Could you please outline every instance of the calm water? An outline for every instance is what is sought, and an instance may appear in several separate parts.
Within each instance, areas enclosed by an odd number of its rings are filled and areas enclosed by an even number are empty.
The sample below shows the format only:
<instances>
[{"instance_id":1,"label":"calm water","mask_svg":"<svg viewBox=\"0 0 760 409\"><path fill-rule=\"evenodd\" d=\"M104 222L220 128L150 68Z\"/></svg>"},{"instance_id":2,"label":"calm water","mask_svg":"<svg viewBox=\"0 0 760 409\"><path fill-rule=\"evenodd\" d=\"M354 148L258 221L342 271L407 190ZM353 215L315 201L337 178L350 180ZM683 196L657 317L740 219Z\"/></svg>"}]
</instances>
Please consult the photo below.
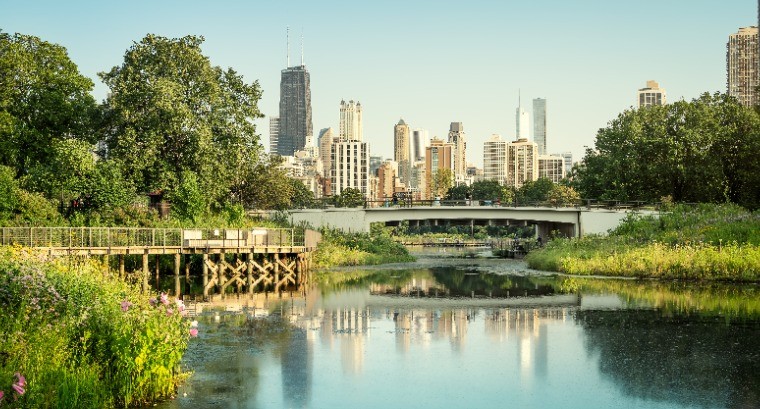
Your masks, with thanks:
<instances>
[{"instance_id":1,"label":"calm water","mask_svg":"<svg viewBox=\"0 0 760 409\"><path fill-rule=\"evenodd\" d=\"M531 273L518 261L440 258L449 252L422 256L417 263L369 269L336 271L303 297L298 294L229 302L199 309L200 337L192 340L184 362L194 372L175 400L158 405L163 408L698 408L760 408L760 292L755 287L695 286L627 281L569 279Z\"/></svg>"}]
</instances>

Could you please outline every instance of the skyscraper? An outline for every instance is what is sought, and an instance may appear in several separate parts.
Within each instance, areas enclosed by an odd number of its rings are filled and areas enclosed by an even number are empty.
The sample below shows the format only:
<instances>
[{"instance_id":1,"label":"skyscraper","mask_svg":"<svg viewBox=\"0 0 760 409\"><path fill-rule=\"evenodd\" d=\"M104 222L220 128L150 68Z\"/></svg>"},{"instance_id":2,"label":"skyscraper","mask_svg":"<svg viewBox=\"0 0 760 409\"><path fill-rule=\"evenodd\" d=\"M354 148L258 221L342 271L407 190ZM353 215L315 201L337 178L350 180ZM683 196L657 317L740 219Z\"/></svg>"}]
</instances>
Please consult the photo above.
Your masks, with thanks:
<instances>
[{"instance_id":1,"label":"skyscraper","mask_svg":"<svg viewBox=\"0 0 760 409\"><path fill-rule=\"evenodd\" d=\"M270 153L278 153L279 124L279 117L270 117L269 125L270 141Z\"/></svg>"},{"instance_id":2,"label":"skyscraper","mask_svg":"<svg viewBox=\"0 0 760 409\"><path fill-rule=\"evenodd\" d=\"M538 178L545 178L555 183L559 183L566 175L565 170L564 158L562 156L552 155L538 155Z\"/></svg>"},{"instance_id":3,"label":"skyscraper","mask_svg":"<svg viewBox=\"0 0 760 409\"><path fill-rule=\"evenodd\" d=\"M341 139L348 141L363 141L362 109L361 104L357 101L356 103L352 100L347 103L343 99L340 104L340 118L339 135Z\"/></svg>"},{"instance_id":4,"label":"skyscraper","mask_svg":"<svg viewBox=\"0 0 760 409\"><path fill-rule=\"evenodd\" d=\"M759 75L759 55L758 27L753 26L740 28L738 32L730 35L727 45L727 90L729 95L738 99L740 103L746 106L752 106L758 103L758 98L756 90L759 83L758 79Z\"/></svg>"},{"instance_id":5,"label":"skyscraper","mask_svg":"<svg viewBox=\"0 0 760 409\"><path fill-rule=\"evenodd\" d=\"M520 104L516 110L516 140L523 139L528 139L530 136L530 131L529 127L530 117L529 113L522 108Z\"/></svg>"},{"instance_id":6,"label":"skyscraper","mask_svg":"<svg viewBox=\"0 0 760 409\"><path fill-rule=\"evenodd\" d=\"M448 141L453 147L453 168L455 183L459 184L464 182L467 176L466 172L467 168L466 157L466 140L462 122L452 122L450 125L450 130L448 136Z\"/></svg>"},{"instance_id":7,"label":"skyscraper","mask_svg":"<svg viewBox=\"0 0 760 409\"><path fill-rule=\"evenodd\" d=\"M402 183L409 184L410 180L411 172L410 149L409 145L410 141L410 133L409 126L401 118L398 123L394 127L394 160L398 165L398 174Z\"/></svg>"},{"instance_id":8,"label":"skyscraper","mask_svg":"<svg viewBox=\"0 0 760 409\"><path fill-rule=\"evenodd\" d=\"M349 188L358 189L366 199L370 196L369 177L369 152L367 143L356 141L348 141L340 140L333 143L331 149L331 193L333 196L341 194L344 189Z\"/></svg>"},{"instance_id":9,"label":"skyscraper","mask_svg":"<svg viewBox=\"0 0 760 409\"><path fill-rule=\"evenodd\" d=\"M539 154L545 155L547 151L546 116L546 99L540 98L533 99L533 130L534 140L538 146Z\"/></svg>"},{"instance_id":10,"label":"skyscraper","mask_svg":"<svg viewBox=\"0 0 760 409\"><path fill-rule=\"evenodd\" d=\"M507 141L503 140L500 135L494 133L484 144L484 163L483 176L484 180L495 180L502 184L507 183L507 165L506 161L507 157Z\"/></svg>"},{"instance_id":11,"label":"skyscraper","mask_svg":"<svg viewBox=\"0 0 760 409\"><path fill-rule=\"evenodd\" d=\"M526 138L522 138L510 143L507 148L507 164L508 168L507 175L508 179L507 184L516 188L520 188L526 181L534 181L538 179L538 149L535 142L531 142Z\"/></svg>"},{"instance_id":12,"label":"skyscraper","mask_svg":"<svg viewBox=\"0 0 760 409\"><path fill-rule=\"evenodd\" d=\"M282 156L292 156L295 151L302 150L306 144L307 138L313 136L312 114L310 84L310 76L304 65L289 67L281 71L280 97L279 112L279 134L276 153Z\"/></svg>"},{"instance_id":13,"label":"skyscraper","mask_svg":"<svg viewBox=\"0 0 760 409\"><path fill-rule=\"evenodd\" d=\"M660 105L665 105L667 102L665 89L660 88L658 83L652 79L646 82L646 87L638 90L638 106L639 108L647 106Z\"/></svg>"},{"instance_id":14,"label":"skyscraper","mask_svg":"<svg viewBox=\"0 0 760 409\"><path fill-rule=\"evenodd\" d=\"M453 169L453 150L454 146L450 143L446 143L442 140L434 137L431 141L430 146L426 147L425 164L425 197L431 199L438 195L445 194L444 189L436 183L440 172L448 170L450 173ZM440 174L445 176L445 173Z\"/></svg>"},{"instance_id":15,"label":"skyscraper","mask_svg":"<svg viewBox=\"0 0 760 409\"><path fill-rule=\"evenodd\" d=\"M416 162L424 161L425 148L429 145L428 133L425 129L415 129L412 131L411 154L411 161Z\"/></svg>"}]
</instances>

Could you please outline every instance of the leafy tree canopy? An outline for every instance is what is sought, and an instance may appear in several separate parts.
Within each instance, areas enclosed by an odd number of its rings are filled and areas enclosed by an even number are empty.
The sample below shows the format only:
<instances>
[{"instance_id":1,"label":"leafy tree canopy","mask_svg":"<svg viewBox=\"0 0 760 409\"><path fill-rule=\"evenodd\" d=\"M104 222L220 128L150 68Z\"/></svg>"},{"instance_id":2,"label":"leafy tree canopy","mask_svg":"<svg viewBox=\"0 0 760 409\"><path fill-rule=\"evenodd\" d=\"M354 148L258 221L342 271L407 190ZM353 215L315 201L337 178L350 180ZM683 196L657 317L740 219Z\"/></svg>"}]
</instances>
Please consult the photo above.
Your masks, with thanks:
<instances>
[{"instance_id":1,"label":"leafy tree canopy","mask_svg":"<svg viewBox=\"0 0 760 409\"><path fill-rule=\"evenodd\" d=\"M109 157L122 161L127 176L140 191L164 190L171 191L178 187L184 172L191 172L197 175L200 189L208 202L221 204L228 200L231 189L242 182L240 169L247 162L256 163L261 148L252 120L262 116L257 105L262 94L258 82L248 84L233 70L212 66L208 58L201 52L202 37L194 36L172 39L150 34L127 50L122 64L100 75L111 92L105 104L106 139Z\"/></svg>"},{"instance_id":2,"label":"leafy tree canopy","mask_svg":"<svg viewBox=\"0 0 760 409\"><path fill-rule=\"evenodd\" d=\"M0 31L0 153L0 164L13 167L17 177L24 175L34 166L46 166L53 155L52 149L54 142L69 139L79 139L95 142L94 123L97 117L97 109L94 98L89 94L94 85L90 79L80 74L77 67L70 59L65 48L28 35L4 33Z\"/></svg>"}]
</instances>

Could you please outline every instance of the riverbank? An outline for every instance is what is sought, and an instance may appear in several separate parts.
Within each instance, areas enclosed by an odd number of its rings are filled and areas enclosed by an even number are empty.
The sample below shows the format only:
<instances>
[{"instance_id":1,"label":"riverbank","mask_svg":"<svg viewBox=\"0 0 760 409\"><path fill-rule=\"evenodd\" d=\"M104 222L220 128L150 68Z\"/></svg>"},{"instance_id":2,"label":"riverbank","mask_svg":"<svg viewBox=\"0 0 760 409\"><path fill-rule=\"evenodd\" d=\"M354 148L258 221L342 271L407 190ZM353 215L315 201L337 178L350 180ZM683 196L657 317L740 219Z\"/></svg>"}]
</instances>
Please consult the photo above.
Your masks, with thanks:
<instances>
[{"instance_id":1,"label":"riverbank","mask_svg":"<svg viewBox=\"0 0 760 409\"><path fill-rule=\"evenodd\" d=\"M4 395L0 400L0 407L39 408L59 407L96 408L122 407L153 402L172 396L185 376L178 368L190 336L190 322L183 317L184 305L163 295L152 299L133 285L104 273L103 267L94 259L66 258L48 259L45 255L18 247L0 247L0 378L0 389Z\"/></svg>"},{"instance_id":2,"label":"riverbank","mask_svg":"<svg viewBox=\"0 0 760 409\"><path fill-rule=\"evenodd\" d=\"M314 267L319 268L325 268L341 266L376 265L381 264L410 262L416 260L402 244L395 242L387 234L344 233L336 231L325 230L317 249L314 253Z\"/></svg>"},{"instance_id":3,"label":"riverbank","mask_svg":"<svg viewBox=\"0 0 760 409\"><path fill-rule=\"evenodd\" d=\"M760 214L749 212L735 205L714 205L705 204L694 206L677 206L657 217L631 217L607 236L591 236L579 239L554 239L542 249L530 253L526 259L530 268L580 275L598 275L649 278L696 280L712 280L746 282L760 282Z\"/></svg>"}]
</instances>

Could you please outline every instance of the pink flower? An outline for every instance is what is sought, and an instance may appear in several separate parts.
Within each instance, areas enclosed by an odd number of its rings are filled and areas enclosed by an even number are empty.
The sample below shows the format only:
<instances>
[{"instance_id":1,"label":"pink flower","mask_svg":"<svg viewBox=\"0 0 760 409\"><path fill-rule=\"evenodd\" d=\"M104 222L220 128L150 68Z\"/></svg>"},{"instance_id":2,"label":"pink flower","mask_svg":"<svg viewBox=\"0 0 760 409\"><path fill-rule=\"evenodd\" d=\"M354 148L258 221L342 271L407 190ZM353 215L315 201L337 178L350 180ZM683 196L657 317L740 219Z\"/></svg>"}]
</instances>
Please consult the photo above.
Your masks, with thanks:
<instances>
[{"instance_id":1,"label":"pink flower","mask_svg":"<svg viewBox=\"0 0 760 409\"><path fill-rule=\"evenodd\" d=\"M169 304L169 299L167 294L165 293L161 293L160 296L160 300L162 304L167 305Z\"/></svg>"},{"instance_id":2,"label":"pink flower","mask_svg":"<svg viewBox=\"0 0 760 409\"><path fill-rule=\"evenodd\" d=\"M166 310L166 314L167 316L171 316L173 314L173 310L171 308L167 308Z\"/></svg>"},{"instance_id":3,"label":"pink flower","mask_svg":"<svg viewBox=\"0 0 760 409\"><path fill-rule=\"evenodd\" d=\"M191 328L189 331L190 336L193 337L197 337L198 333L198 329L196 328Z\"/></svg>"},{"instance_id":4,"label":"pink flower","mask_svg":"<svg viewBox=\"0 0 760 409\"><path fill-rule=\"evenodd\" d=\"M13 375L17 377L17 382L21 387L25 387L26 385L26 380L24 376L23 376L18 372L17 372Z\"/></svg>"},{"instance_id":5,"label":"pink flower","mask_svg":"<svg viewBox=\"0 0 760 409\"><path fill-rule=\"evenodd\" d=\"M133 305L132 303L125 299L125 300L121 302L121 308L123 312L127 312L129 309L129 307Z\"/></svg>"},{"instance_id":6,"label":"pink flower","mask_svg":"<svg viewBox=\"0 0 760 409\"><path fill-rule=\"evenodd\" d=\"M0 403L1 403L4 396L4 393L1 389L0 391Z\"/></svg>"},{"instance_id":7,"label":"pink flower","mask_svg":"<svg viewBox=\"0 0 760 409\"><path fill-rule=\"evenodd\" d=\"M13 390L20 395L22 395L25 393L25 389L17 383L13 383L12 386Z\"/></svg>"},{"instance_id":8,"label":"pink flower","mask_svg":"<svg viewBox=\"0 0 760 409\"><path fill-rule=\"evenodd\" d=\"M157 300L154 296L152 299L151 297L149 301L151 305L151 306L155 306L157 304Z\"/></svg>"}]
</instances>

